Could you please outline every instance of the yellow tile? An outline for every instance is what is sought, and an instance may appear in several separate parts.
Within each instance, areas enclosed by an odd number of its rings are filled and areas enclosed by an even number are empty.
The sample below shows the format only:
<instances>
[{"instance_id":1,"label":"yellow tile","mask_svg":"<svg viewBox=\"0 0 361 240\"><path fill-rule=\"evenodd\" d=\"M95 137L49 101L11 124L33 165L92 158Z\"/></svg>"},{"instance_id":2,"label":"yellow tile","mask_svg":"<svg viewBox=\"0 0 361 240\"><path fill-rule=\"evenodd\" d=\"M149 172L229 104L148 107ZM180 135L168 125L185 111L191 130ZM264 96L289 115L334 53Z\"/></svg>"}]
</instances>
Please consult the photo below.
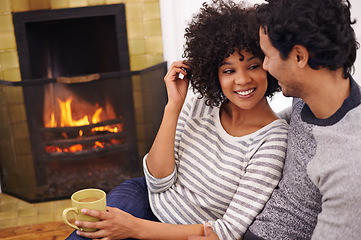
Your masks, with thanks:
<instances>
[{"instance_id":1,"label":"yellow tile","mask_svg":"<svg viewBox=\"0 0 361 240\"><path fill-rule=\"evenodd\" d=\"M56 203L55 205L55 201L50 201L48 202L40 202L36 204L38 208L47 208L51 207L51 208L55 207Z\"/></svg>"},{"instance_id":2,"label":"yellow tile","mask_svg":"<svg viewBox=\"0 0 361 240\"><path fill-rule=\"evenodd\" d=\"M72 206L71 200L69 199L70 200L66 200L58 201L56 203L56 211L59 212L59 211L62 212L63 210Z\"/></svg>"},{"instance_id":3,"label":"yellow tile","mask_svg":"<svg viewBox=\"0 0 361 240\"><path fill-rule=\"evenodd\" d=\"M44 202L35 204L37 205L37 212L41 214L46 214L50 212L54 211L54 210L56 207L55 202L51 201L52 202Z\"/></svg>"},{"instance_id":4,"label":"yellow tile","mask_svg":"<svg viewBox=\"0 0 361 240\"><path fill-rule=\"evenodd\" d=\"M160 9L159 2L148 2L146 3L145 4L145 18L148 19L160 19Z\"/></svg>"},{"instance_id":5,"label":"yellow tile","mask_svg":"<svg viewBox=\"0 0 361 240\"><path fill-rule=\"evenodd\" d=\"M130 56L142 54L145 54L146 52L146 43L144 39L130 39L128 45L129 43L129 52Z\"/></svg>"},{"instance_id":6,"label":"yellow tile","mask_svg":"<svg viewBox=\"0 0 361 240\"><path fill-rule=\"evenodd\" d=\"M134 100L134 106L136 110L137 108L136 112L140 112L139 113L139 116L143 116L144 114L144 113L140 111L141 110L143 106L143 102L141 101L143 101L142 92L140 91L135 91L133 92ZM139 108L139 111L138 110Z\"/></svg>"},{"instance_id":7,"label":"yellow tile","mask_svg":"<svg viewBox=\"0 0 361 240\"><path fill-rule=\"evenodd\" d=\"M131 3L138 2L142 3L145 1L143 0L126 0L126 3Z\"/></svg>"},{"instance_id":8,"label":"yellow tile","mask_svg":"<svg viewBox=\"0 0 361 240\"><path fill-rule=\"evenodd\" d=\"M138 55L134 56L130 56L130 62L131 70L134 71L141 70L147 67L147 63L146 56L144 55Z\"/></svg>"},{"instance_id":9,"label":"yellow tile","mask_svg":"<svg viewBox=\"0 0 361 240\"><path fill-rule=\"evenodd\" d=\"M21 209L19 209L18 212L18 217L21 218L34 216L33 217L37 216L36 215L36 208L32 206L27 208Z\"/></svg>"},{"instance_id":10,"label":"yellow tile","mask_svg":"<svg viewBox=\"0 0 361 240\"><path fill-rule=\"evenodd\" d=\"M17 68L19 67L19 64L17 52L15 50L11 50L11 51L4 52L0 52L0 61L1 67L2 69Z\"/></svg>"},{"instance_id":11,"label":"yellow tile","mask_svg":"<svg viewBox=\"0 0 361 240\"><path fill-rule=\"evenodd\" d=\"M0 205L0 212L17 212L18 203L14 201L12 202L5 203Z\"/></svg>"},{"instance_id":12,"label":"yellow tile","mask_svg":"<svg viewBox=\"0 0 361 240\"><path fill-rule=\"evenodd\" d=\"M114 4L125 3L125 0L106 0L106 4Z\"/></svg>"},{"instance_id":13,"label":"yellow tile","mask_svg":"<svg viewBox=\"0 0 361 240\"><path fill-rule=\"evenodd\" d=\"M159 20L148 20L146 21L145 22L145 31L147 36L160 36L162 35L161 26L161 21Z\"/></svg>"},{"instance_id":14,"label":"yellow tile","mask_svg":"<svg viewBox=\"0 0 361 240\"><path fill-rule=\"evenodd\" d=\"M54 215L54 221L58 222L61 221L62 221L62 212L64 211L56 211ZM68 220L70 220L70 216L69 215ZM74 219L74 217L71 218Z\"/></svg>"},{"instance_id":15,"label":"yellow tile","mask_svg":"<svg viewBox=\"0 0 361 240\"><path fill-rule=\"evenodd\" d=\"M55 221L55 217L54 213L49 213L51 214L38 214L36 218L36 223L39 224L44 223L53 222Z\"/></svg>"},{"instance_id":16,"label":"yellow tile","mask_svg":"<svg viewBox=\"0 0 361 240\"><path fill-rule=\"evenodd\" d=\"M50 8L52 9L67 8L69 7L69 0L50 0Z\"/></svg>"},{"instance_id":17,"label":"yellow tile","mask_svg":"<svg viewBox=\"0 0 361 240\"><path fill-rule=\"evenodd\" d=\"M161 54L163 53L163 49L162 38L161 36L151 36L146 39L146 50L148 54L151 53L156 53Z\"/></svg>"},{"instance_id":18,"label":"yellow tile","mask_svg":"<svg viewBox=\"0 0 361 240\"><path fill-rule=\"evenodd\" d=\"M54 207L52 208L45 208L37 209L37 215L45 215L54 214L56 212L56 208Z\"/></svg>"},{"instance_id":19,"label":"yellow tile","mask_svg":"<svg viewBox=\"0 0 361 240\"><path fill-rule=\"evenodd\" d=\"M21 87L8 87L6 88L5 89L5 93L7 101L10 104L20 104L24 103L23 92Z\"/></svg>"},{"instance_id":20,"label":"yellow tile","mask_svg":"<svg viewBox=\"0 0 361 240\"><path fill-rule=\"evenodd\" d=\"M16 45L15 36L13 32L0 32L0 50L15 49L16 47Z\"/></svg>"},{"instance_id":21,"label":"yellow tile","mask_svg":"<svg viewBox=\"0 0 361 240\"><path fill-rule=\"evenodd\" d=\"M18 200L16 198L4 193L0 193L0 204L3 204L11 202L18 202Z\"/></svg>"},{"instance_id":22,"label":"yellow tile","mask_svg":"<svg viewBox=\"0 0 361 240\"><path fill-rule=\"evenodd\" d=\"M12 0L11 2L12 10L13 12L17 12L28 11L30 10L30 7L29 0Z\"/></svg>"},{"instance_id":23,"label":"yellow tile","mask_svg":"<svg viewBox=\"0 0 361 240\"><path fill-rule=\"evenodd\" d=\"M10 0L1 0L0 3L0 13L10 13L11 11Z\"/></svg>"},{"instance_id":24,"label":"yellow tile","mask_svg":"<svg viewBox=\"0 0 361 240\"><path fill-rule=\"evenodd\" d=\"M143 108L139 108L139 110L136 110L136 114L137 132L137 137L138 141L146 139L145 138L145 134L146 132L144 124L144 112ZM140 102L140 105L143 106L141 101L143 100L141 96L139 97L140 94L137 95L139 96L134 96L134 101L136 102ZM137 101L135 100L136 98L137 100Z\"/></svg>"},{"instance_id":25,"label":"yellow tile","mask_svg":"<svg viewBox=\"0 0 361 240\"><path fill-rule=\"evenodd\" d=\"M35 181L33 158L31 155L29 156L24 155L26 156L19 156L17 157L18 169L19 173L27 173L28 177L32 176L33 180L27 179L30 182L24 185L36 186ZM23 129L23 133L17 133L17 135L13 137L16 138L29 138L28 128L26 127L27 123L25 122L22 122L18 123L14 123L12 125L12 129L16 128L13 126L22 126L21 129Z\"/></svg>"},{"instance_id":26,"label":"yellow tile","mask_svg":"<svg viewBox=\"0 0 361 240\"><path fill-rule=\"evenodd\" d=\"M96 5L104 5L105 4L105 0L88 0L88 4L89 6Z\"/></svg>"},{"instance_id":27,"label":"yellow tile","mask_svg":"<svg viewBox=\"0 0 361 240\"><path fill-rule=\"evenodd\" d=\"M138 3L127 3L126 6L126 19L129 20L142 19L144 18L144 14L143 8L144 4Z\"/></svg>"},{"instance_id":28,"label":"yellow tile","mask_svg":"<svg viewBox=\"0 0 361 240\"><path fill-rule=\"evenodd\" d=\"M5 70L1 73L3 73L4 80L11 81L19 81L21 80L20 69L16 68L14 69L9 69Z\"/></svg>"},{"instance_id":29,"label":"yellow tile","mask_svg":"<svg viewBox=\"0 0 361 240\"><path fill-rule=\"evenodd\" d=\"M18 156L26 154L30 154L32 153L31 150L30 140L28 139L15 139L14 142L15 155ZM19 173L19 174L17 177L18 186L26 188L28 188L28 185L31 183L29 179L31 178L28 176L32 174L30 173L26 173L26 175L22 173ZM34 173L32 177L35 178L35 177ZM29 192L31 192L29 187Z\"/></svg>"},{"instance_id":30,"label":"yellow tile","mask_svg":"<svg viewBox=\"0 0 361 240\"><path fill-rule=\"evenodd\" d=\"M28 126L26 122L18 122L16 123L12 123L11 126L12 132L12 136L15 138L24 138L29 137L28 128ZM21 166L18 166L24 168L21 172L25 172L29 171L32 166L33 166L32 159L27 160L28 156L22 156L21 159L18 160L21 161ZM20 169L19 170L20 172Z\"/></svg>"},{"instance_id":31,"label":"yellow tile","mask_svg":"<svg viewBox=\"0 0 361 240\"><path fill-rule=\"evenodd\" d=\"M16 225L16 220L15 218L13 219L0 219L0 228L6 228L15 227Z\"/></svg>"},{"instance_id":32,"label":"yellow tile","mask_svg":"<svg viewBox=\"0 0 361 240\"><path fill-rule=\"evenodd\" d=\"M138 75L133 75L132 78L132 82L133 90L134 92L139 91L141 91L141 77Z\"/></svg>"},{"instance_id":33,"label":"yellow tile","mask_svg":"<svg viewBox=\"0 0 361 240\"><path fill-rule=\"evenodd\" d=\"M30 9L33 10L37 10L50 9L50 4L48 0L29 0L30 2Z\"/></svg>"},{"instance_id":34,"label":"yellow tile","mask_svg":"<svg viewBox=\"0 0 361 240\"><path fill-rule=\"evenodd\" d=\"M19 105L13 105L9 107L9 116L11 121L22 121L26 120L25 110L25 106L23 105L17 104ZM23 150L23 151L26 149L20 149L20 147L26 147L25 146L25 144L19 140L20 141L15 141L13 142L19 146L19 147L18 147L20 151Z\"/></svg>"},{"instance_id":35,"label":"yellow tile","mask_svg":"<svg viewBox=\"0 0 361 240\"><path fill-rule=\"evenodd\" d=\"M88 6L88 1L86 0L70 0L69 5L69 7L83 7Z\"/></svg>"},{"instance_id":36,"label":"yellow tile","mask_svg":"<svg viewBox=\"0 0 361 240\"><path fill-rule=\"evenodd\" d=\"M18 200L18 210L24 209L33 208L35 209L35 205L22 200Z\"/></svg>"},{"instance_id":37,"label":"yellow tile","mask_svg":"<svg viewBox=\"0 0 361 240\"><path fill-rule=\"evenodd\" d=\"M55 202L56 206L59 208L64 208L72 206L70 205L72 204L70 199L66 199L62 200L59 200Z\"/></svg>"},{"instance_id":38,"label":"yellow tile","mask_svg":"<svg viewBox=\"0 0 361 240\"><path fill-rule=\"evenodd\" d=\"M13 219L17 217L17 211L1 211L0 214L0 220L11 219Z\"/></svg>"},{"instance_id":39,"label":"yellow tile","mask_svg":"<svg viewBox=\"0 0 361 240\"><path fill-rule=\"evenodd\" d=\"M152 66L160 63L164 61L163 55L161 54L147 54L147 64L148 66Z\"/></svg>"},{"instance_id":40,"label":"yellow tile","mask_svg":"<svg viewBox=\"0 0 361 240\"><path fill-rule=\"evenodd\" d=\"M139 22L139 20L137 21L127 21L127 34L129 39L136 38L143 38L144 36L145 31L144 30L144 23L141 19Z\"/></svg>"},{"instance_id":41,"label":"yellow tile","mask_svg":"<svg viewBox=\"0 0 361 240\"><path fill-rule=\"evenodd\" d=\"M36 224L36 216L34 215L35 216L22 217L18 217L16 222L16 226L23 226Z\"/></svg>"}]
</instances>

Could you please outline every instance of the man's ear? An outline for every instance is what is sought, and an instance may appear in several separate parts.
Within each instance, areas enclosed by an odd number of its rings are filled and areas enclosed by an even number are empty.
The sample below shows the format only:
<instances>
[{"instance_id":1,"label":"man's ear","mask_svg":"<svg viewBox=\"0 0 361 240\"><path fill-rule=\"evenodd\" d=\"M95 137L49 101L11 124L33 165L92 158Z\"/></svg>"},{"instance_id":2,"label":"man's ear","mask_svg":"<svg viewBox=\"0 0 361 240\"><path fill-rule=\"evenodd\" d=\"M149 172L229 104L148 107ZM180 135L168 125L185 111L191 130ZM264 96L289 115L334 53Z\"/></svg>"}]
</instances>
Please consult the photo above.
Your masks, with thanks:
<instances>
[{"instance_id":1,"label":"man's ear","mask_svg":"<svg viewBox=\"0 0 361 240\"><path fill-rule=\"evenodd\" d=\"M302 68L306 66L307 66L309 58L309 53L307 49L304 46L300 45L295 45L292 50L294 55L294 57L298 66Z\"/></svg>"}]
</instances>

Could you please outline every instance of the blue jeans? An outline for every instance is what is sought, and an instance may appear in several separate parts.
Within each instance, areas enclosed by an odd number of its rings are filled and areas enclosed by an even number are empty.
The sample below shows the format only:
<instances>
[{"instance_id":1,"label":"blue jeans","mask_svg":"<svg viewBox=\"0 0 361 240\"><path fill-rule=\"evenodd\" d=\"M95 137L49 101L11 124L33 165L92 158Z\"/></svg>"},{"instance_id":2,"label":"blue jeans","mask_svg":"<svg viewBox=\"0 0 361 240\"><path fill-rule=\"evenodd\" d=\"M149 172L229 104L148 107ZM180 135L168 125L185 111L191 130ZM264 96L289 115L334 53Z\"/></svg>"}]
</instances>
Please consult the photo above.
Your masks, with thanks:
<instances>
[{"instance_id":1,"label":"blue jeans","mask_svg":"<svg viewBox=\"0 0 361 240\"><path fill-rule=\"evenodd\" d=\"M117 186L113 189L107 194L107 206L114 207L118 208L136 217L148 220L160 222L153 213L151 209L149 204L148 193L146 184L144 176L138 178L130 179L125 181ZM82 237L78 236L75 231L66 239L72 240L89 239Z\"/></svg>"}]
</instances>

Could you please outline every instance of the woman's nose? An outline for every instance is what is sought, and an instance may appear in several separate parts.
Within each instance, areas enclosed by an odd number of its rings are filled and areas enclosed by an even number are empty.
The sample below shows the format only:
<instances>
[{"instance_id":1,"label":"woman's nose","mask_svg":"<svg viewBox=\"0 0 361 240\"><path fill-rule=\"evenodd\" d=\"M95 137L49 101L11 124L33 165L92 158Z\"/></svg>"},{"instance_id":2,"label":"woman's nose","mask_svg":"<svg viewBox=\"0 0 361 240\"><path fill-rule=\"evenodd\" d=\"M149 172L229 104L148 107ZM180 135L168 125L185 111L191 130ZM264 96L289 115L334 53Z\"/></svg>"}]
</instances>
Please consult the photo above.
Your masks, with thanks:
<instances>
[{"instance_id":1,"label":"woman's nose","mask_svg":"<svg viewBox=\"0 0 361 240\"><path fill-rule=\"evenodd\" d=\"M245 85L251 82L252 80L251 76L247 73L246 72L242 72L236 75L235 83L237 84L244 85Z\"/></svg>"}]
</instances>

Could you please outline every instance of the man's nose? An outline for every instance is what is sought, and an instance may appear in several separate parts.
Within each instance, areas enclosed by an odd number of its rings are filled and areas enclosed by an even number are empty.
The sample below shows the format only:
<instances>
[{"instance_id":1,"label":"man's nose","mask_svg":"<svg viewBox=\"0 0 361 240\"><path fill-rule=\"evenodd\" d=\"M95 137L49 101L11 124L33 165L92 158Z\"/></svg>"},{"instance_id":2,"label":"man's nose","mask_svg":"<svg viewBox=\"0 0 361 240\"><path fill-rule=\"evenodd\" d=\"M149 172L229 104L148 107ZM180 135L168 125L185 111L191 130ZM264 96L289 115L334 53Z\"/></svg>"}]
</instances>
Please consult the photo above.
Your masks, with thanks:
<instances>
[{"instance_id":1,"label":"man's nose","mask_svg":"<svg viewBox=\"0 0 361 240\"><path fill-rule=\"evenodd\" d=\"M265 57L263 63L263 69L266 71L268 71L268 61L267 57Z\"/></svg>"}]
</instances>

